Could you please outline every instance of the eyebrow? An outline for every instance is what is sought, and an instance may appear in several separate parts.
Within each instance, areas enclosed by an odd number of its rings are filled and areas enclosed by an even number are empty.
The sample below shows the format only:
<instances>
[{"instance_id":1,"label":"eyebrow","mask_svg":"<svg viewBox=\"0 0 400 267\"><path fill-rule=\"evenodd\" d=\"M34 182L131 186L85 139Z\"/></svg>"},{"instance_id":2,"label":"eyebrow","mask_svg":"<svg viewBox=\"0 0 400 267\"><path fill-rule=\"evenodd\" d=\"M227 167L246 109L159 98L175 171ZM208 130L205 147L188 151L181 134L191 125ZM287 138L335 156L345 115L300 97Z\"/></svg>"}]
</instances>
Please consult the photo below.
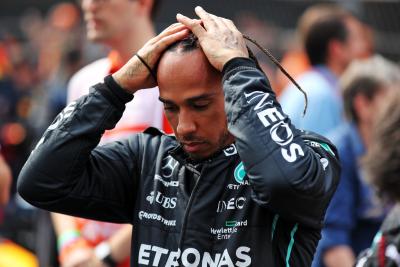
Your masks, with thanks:
<instances>
[{"instance_id":1,"label":"eyebrow","mask_svg":"<svg viewBox=\"0 0 400 267\"><path fill-rule=\"evenodd\" d=\"M217 93L207 93L197 96L186 99L185 102L190 103L196 102L196 101L208 99L214 96ZM161 98L163 97L159 97L159 100L164 103L167 104L176 104L173 101L166 99Z\"/></svg>"}]
</instances>

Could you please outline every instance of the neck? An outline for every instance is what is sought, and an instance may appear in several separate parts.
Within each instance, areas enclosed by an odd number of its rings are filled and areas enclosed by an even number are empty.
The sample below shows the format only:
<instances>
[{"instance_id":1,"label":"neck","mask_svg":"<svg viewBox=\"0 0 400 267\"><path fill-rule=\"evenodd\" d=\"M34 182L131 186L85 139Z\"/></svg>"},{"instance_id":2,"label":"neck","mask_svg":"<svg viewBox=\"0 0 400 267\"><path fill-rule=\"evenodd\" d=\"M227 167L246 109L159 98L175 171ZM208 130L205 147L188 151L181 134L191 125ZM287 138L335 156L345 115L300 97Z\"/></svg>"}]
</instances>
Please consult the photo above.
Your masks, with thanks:
<instances>
[{"instance_id":1,"label":"neck","mask_svg":"<svg viewBox=\"0 0 400 267\"><path fill-rule=\"evenodd\" d=\"M117 51L121 59L124 63L128 61L147 41L155 36L155 32L152 24L150 22L146 23L142 23L140 26L136 27L137 31L132 30L130 33L124 36L121 36L110 41L108 44L113 50Z\"/></svg>"},{"instance_id":2,"label":"neck","mask_svg":"<svg viewBox=\"0 0 400 267\"><path fill-rule=\"evenodd\" d=\"M343 66L339 62L333 61L331 61L326 64L326 65L330 70L336 77L340 77L344 70Z\"/></svg>"}]
</instances>

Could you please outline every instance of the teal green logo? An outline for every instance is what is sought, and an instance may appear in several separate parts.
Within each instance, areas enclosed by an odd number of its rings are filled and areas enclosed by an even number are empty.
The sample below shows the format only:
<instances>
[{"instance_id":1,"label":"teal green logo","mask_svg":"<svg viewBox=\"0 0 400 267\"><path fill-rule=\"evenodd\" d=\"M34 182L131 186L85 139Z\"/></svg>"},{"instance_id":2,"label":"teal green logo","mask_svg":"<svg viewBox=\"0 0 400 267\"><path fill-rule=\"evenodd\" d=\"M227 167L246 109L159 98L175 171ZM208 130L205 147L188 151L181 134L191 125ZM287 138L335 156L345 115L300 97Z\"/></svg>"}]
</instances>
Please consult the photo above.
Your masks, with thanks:
<instances>
[{"instance_id":1,"label":"teal green logo","mask_svg":"<svg viewBox=\"0 0 400 267\"><path fill-rule=\"evenodd\" d=\"M231 227L229 228L236 227L243 227L248 225L247 220L248 219L240 221L233 220L225 221L225 227Z\"/></svg>"},{"instance_id":2,"label":"teal green logo","mask_svg":"<svg viewBox=\"0 0 400 267\"><path fill-rule=\"evenodd\" d=\"M234 175L236 182L239 182L237 183L242 184L244 180L244 178L246 174L246 172L243 165L243 162L240 162L236 168L235 167Z\"/></svg>"},{"instance_id":3,"label":"teal green logo","mask_svg":"<svg viewBox=\"0 0 400 267\"><path fill-rule=\"evenodd\" d=\"M332 155L335 156L335 154L332 150L328 144L324 143L320 143L321 146L328 152Z\"/></svg>"},{"instance_id":4,"label":"teal green logo","mask_svg":"<svg viewBox=\"0 0 400 267\"><path fill-rule=\"evenodd\" d=\"M238 221L226 221L225 224L226 227L232 227L236 226L237 222Z\"/></svg>"}]
</instances>

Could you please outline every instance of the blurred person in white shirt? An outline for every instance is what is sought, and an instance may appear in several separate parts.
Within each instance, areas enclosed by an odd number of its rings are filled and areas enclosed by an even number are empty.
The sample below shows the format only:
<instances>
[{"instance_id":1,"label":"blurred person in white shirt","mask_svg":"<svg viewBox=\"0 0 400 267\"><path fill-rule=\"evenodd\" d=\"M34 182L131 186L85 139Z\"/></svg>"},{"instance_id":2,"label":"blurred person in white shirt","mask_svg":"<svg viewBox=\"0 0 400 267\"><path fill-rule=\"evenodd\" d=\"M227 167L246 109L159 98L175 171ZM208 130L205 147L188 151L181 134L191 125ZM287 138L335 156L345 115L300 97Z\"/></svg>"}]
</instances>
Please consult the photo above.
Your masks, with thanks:
<instances>
[{"instance_id":1,"label":"blurred person in white shirt","mask_svg":"<svg viewBox=\"0 0 400 267\"><path fill-rule=\"evenodd\" d=\"M155 36L153 19L160 1L154 0L81 0L88 40L108 46L111 50L107 57L99 59L81 69L69 80L67 104L88 93L90 86L102 81L105 76L116 71L151 38ZM73 267L89 265L93 267L129 266L130 247L132 232L132 225L123 226L77 218L59 214L53 214L52 216L58 238L59 259L62 267ZM170 133L171 129L164 116L162 103L158 99L158 88L143 90L137 93L134 100L127 104L122 118L113 130L105 131L101 143L105 143L123 138L135 132L140 132L150 126L156 127Z\"/></svg>"}]
</instances>

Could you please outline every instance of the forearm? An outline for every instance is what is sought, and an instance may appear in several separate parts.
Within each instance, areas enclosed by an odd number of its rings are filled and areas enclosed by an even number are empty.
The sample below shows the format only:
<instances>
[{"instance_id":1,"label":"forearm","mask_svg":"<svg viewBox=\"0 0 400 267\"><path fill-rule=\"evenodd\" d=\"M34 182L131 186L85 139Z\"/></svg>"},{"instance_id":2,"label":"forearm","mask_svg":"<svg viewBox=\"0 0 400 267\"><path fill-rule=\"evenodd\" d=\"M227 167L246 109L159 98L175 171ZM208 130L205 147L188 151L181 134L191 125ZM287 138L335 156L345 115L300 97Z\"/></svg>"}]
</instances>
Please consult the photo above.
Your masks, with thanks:
<instances>
[{"instance_id":1,"label":"forearm","mask_svg":"<svg viewBox=\"0 0 400 267\"><path fill-rule=\"evenodd\" d=\"M77 230L77 228L74 217L58 213L51 213L51 217L55 231L57 236L59 236L64 233L64 232L69 231Z\"/></svg>"},{"instance_id":2,"label":"forearm","mask_svg":"<svg viewBox=\"0 0 400 267\"><path fill-rule=\"evenodd\" d=\"M111 257L117 262L121 262L125 260L130 254L131 250L132 228L132 225L124 225L107 240L110 246L111 252Z\"/></svg>"},{"instance_id":3,"label":"forearm","mask_svg":"<svg viewBox=\"0 0 400 267\"><path fill-rule=\"evenodd\" d=\"M227 63L224 67L224 78L223 83L225 95L225 110L227 115L229 132L234 135L238 152L243 161L244 166L255 194L254 200L259 204L267 205L275 211L294 220L306 219L306 223L315 227L320 227L327 204L336 186L339 168L338 163L333 154L324 150L318 142L329 142L324 139L303 133L294 127L287 116L283 112L264 74L256 68L254 63L247 59L238 58ZM329 164L323 166L320 161L321 157L327 158ZM311 146L310 144L313 137L319 140Z\"/></svg>"},{"instance_id":4,"label":"forearm","mask_svg":"<svg viewBox=\"0 0 400 267\"><path fill-rule=\"evenodd\" d=\"M224 78L225 104L229 130L235 137L238 151L250 176L252 175L251 169L259 169L264 167L268 169L258 171L265 175L260 182L267 182L269 188L283 185L283 183L291 183L309 176L314 177L319 171L316 159L302 139L299 132L290 122L289 118L283 112L271 88L267 79L251 60L237 58L227 63L224 68ZM299 183L297 187L308 187L303 183ZM323 192L307 192L315 194ZM257 183L256 178L253 182Z\"/></svg>"},{"instance_id":5,"label":"forearm","mask_svg":"<svg viewBox=\"0 0 400 267\"><path fill-rule=\"evenodd\" d=\"M130 100L133 96L120 95L105 85L99 84L91 93L68 106L57 118L45 133L26 163L21 172L18 183L18 189L21 195L33 205L53 211L60 212L76 216L102 220L106 219L120 222L120 219L112 219L112 214L119 216L133 197L128 194L128 188L132 189L133 155L128 155L129 151L125 148L126 144L119 143L104 147L95 148L105 130L113 128L122 115L126 102ZM108 178L110 176L119 176L123 183ZM109 194L112 192L119 192L116 194Z\"/></svg>"}]
</instances>

